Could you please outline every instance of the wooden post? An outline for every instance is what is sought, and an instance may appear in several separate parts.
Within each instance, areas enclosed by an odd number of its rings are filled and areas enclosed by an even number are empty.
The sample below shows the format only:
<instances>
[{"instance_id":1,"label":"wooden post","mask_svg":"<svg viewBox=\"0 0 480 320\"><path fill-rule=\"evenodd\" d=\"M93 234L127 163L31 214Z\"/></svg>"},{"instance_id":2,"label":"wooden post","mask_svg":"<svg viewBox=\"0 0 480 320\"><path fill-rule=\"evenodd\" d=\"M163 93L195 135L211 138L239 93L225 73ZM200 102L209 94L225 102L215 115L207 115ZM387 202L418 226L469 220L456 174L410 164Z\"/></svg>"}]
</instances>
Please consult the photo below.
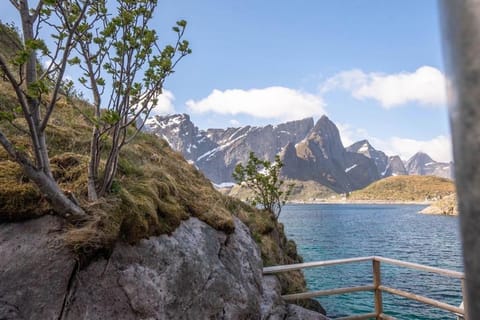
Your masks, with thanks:
<instances>
[{"instance_id":1,"label":"wooden post","mask_svg":"<svg viewBox=\"0 0 480 320\"><path fill-rule=\"evenodd\" d=\"M382 292L379 288L381 285L381 268L380 261L379 261L375 259L372 260L373 278L374 294L376 319L381 320L381 314L383 313Z\"/></svg>"}]
</instances>

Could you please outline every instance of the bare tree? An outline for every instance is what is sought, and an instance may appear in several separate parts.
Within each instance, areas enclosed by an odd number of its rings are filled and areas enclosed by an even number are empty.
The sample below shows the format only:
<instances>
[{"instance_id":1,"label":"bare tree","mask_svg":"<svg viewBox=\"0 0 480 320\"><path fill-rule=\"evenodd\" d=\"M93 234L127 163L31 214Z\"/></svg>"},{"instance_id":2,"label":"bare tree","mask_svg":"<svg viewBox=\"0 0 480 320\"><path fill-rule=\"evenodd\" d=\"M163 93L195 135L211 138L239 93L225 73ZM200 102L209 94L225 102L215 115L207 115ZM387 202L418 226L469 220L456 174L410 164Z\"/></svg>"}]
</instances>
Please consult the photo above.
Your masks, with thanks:
<instances>
[{"instance_id":1,"label":"bare tree","mask_svg":"<svg viewBox=\"0 0 480 320\"><path fill-rule=\"evenodd\" d=\"M20 150L4 132L0 131L0 143L11 157L21 166L27 177L33 181L50 202L54 210L58 214L75 218L83 217L85 213L74 200L64 194L54 179L51 171L46 139L45 131L60 94L68 59L72 49L76 45L74 37L90 6L90 0L64 1L44 0L36 1L35 8L29 8L29 0L9 0L19 13L21 20L21 48L12 58L0 54L0 74L8 81L15 93L20 108L9 108L3 105L0 120L6 122L22 134L26 134L31 142L32 156ZM47 46L40 36L43 27L52 31L53 46ZM41 71L38 65L38 56L39 52L51 62ZM23 118L27 126L21 126L14 120L19 117Z\"/></svg>"},{"instance_id":2,"label":"bare tree","mask_svg":"<svg viewBox=\"0 0 480 320\"><path fill-rule=\"evenodd\" d=\"M156 0L117 0L115 12L109 12L108 0L98 0L92 7L76 31L77 55L68 61L73 65L79 65L84 75L78 80L92 93L93 99L94 113L93 117L87 117L92 125L92 134L88 172L88 196L90 201L94 201L110 190L117 171L120 152L123 146L132 140L143 126L145 121L161 94L165 79L174 72L174 68L181 59L191 53L188 41L182 40L187 21L178 21L173 30L176 35L175 44L160 48L157 32L149 27L157 4ZM103 153L106 157L104 164L100 161Z\"/></svg>"}]
</instances>

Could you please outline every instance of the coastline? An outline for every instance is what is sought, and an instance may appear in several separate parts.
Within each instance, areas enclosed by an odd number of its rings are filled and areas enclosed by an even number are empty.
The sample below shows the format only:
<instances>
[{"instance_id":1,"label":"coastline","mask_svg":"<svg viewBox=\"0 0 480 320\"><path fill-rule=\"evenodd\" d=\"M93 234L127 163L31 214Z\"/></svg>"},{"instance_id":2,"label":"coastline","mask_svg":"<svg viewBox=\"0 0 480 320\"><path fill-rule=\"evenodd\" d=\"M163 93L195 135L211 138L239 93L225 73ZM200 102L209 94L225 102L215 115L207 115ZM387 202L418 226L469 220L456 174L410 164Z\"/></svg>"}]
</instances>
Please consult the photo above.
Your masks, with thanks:
<instances>
[{"instance_id":1,"label":"coastline","mask_svg":"<svg viewBox=\"0 0 480 320\"><path fill-rule=\"evenodd\" d=\"M355 200L333 199L318 199L316 200L310 200L306 201L298 200L292 200L287 202L287 204L379 204L412 205L431 205L435 201L406 201L384 200Z\"/></svg>"}]
</instances>

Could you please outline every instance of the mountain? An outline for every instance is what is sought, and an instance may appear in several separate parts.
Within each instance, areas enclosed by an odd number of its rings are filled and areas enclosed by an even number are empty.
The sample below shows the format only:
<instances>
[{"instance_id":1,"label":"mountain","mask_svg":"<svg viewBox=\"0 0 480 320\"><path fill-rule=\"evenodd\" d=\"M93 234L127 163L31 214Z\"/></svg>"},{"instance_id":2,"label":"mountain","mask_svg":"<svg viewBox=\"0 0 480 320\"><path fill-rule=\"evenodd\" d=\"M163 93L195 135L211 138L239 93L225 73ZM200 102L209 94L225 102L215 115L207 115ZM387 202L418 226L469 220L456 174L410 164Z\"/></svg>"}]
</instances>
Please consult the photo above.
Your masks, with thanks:
<instances>
[{"instance_id":1,"label":"mountain","mask_svg":"<svg viewBox=\"0 0 480 320\"><path fill-rule=\"evenodd\" d=\"M404 175L408 175L408 173L405 167L404 163L398 155L396 156L392 156L388 157L388 163L385 172L384 177L393 176Z\"/></svg>"},{"instance_id":2,"label":"mountain","mask_svg":"<svg viewBox=\"0 0 480 320\"><path fill-rule=\"evenodd\" d=\"M406 165L406 169L409 175L430 175L442 177L451 179L453 176L453 164L434 161L430 156L422 152L418 152L407 161Z\"/></svg>"},{"instance_id":3,"label":"mountain","mask_svg":"<svg viewBox=\"0 0 480 320\"><path fill-rule=\"evenodd\" d=\"M245 163L248 158L248 154L252 149L259 157L272 161L287 143L297 143L305 137L314 125L312 118L288 122L275 126L270 125L262 127L247 126L236 128L199 130L191 121L189 116L185 114L180 115L158 116L147 120L147 129L166 140L172 148L182 153L186 159L194 163L209 179L218 184L232 181L232 173L235 166L240 162Z\"/></svg>"},{"instance_id":4,"label":"mountain","mask_svg":"<svg viewBox=\"0 0 480 320\"><path fill-rule=\"evenodd\" d=\"M343 146L338 129L326 116L322 116L317 122L307 137L296 145L288 144L281 153L281 158L284 164L282 172L284 176L291 179L305 180L312 180L320 183L339 193L347 192L362 188L374 181L380 178L378 171L373 160L361 154L347 151Z\"/></svg>"},{"instance_id":5,"label":"mountain","mask_svg":"<svg viewBox=\"0 0 480 320\"><path fill-rule=\"evenodd\" d=\"M166 140L172 148L182 153L187 160L198 168L213 182L218 185L233 182L232 173L237 164L246 162L250 151L255 152L258 157L272 161L276 154L280 154L284 165L282 173L287 179L317 182L341 194L362 188L375 181L385 177L410 174L429 175L433 174L443 177L450 177L450 164L435 162L427 155L414 157L408 161L407 169L399 156L388 156L383 152L374 148L367 140L361 140L345 148L342 143L338 129L328 117L322 116L316 123L310 118L283 123L275 126L269 125L261 127L249 126L235 128L199 130L186 113L166 116L156 116L147 120L146 125L147 130Z\"/></svg>"},{"instance_id":6,"label":"mountain","mask_svg":"<svg viewBox=\"0 0 480 320\"><path fill-rule=\"evenodd\" d=\"M383 152L375 149L371 145L367 140L362 140L357 142L346 148L348 151L361 154L371 159L375 162L379 176L384 177L386 176L387 170L386 170L389 163L389 157Z\"/></svg>"}]
</instances>

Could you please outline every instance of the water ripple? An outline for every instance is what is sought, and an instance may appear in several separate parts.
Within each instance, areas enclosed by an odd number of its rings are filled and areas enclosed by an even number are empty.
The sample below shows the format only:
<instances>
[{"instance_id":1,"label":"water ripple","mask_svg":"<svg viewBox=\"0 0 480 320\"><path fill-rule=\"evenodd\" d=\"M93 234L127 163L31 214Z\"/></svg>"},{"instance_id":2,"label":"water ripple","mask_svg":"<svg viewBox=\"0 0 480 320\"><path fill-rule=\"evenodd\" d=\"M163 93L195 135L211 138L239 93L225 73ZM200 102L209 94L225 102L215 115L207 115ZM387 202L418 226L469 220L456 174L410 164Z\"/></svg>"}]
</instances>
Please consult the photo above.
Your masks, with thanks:
<instances>
[{"instance_id":1,"label":"water ripple","mask_svg":"<svg viewBox=\"0 0 480 320\"><path fill-rule=\"evenodd\" d=\"M382 205L319 204L315 205L285 205L280 221L284 223L287 235L297 243L298 249L305 261L313 261L377 255L459 271L463 271L457 218L453 217L417 214L424 206L410 205ZM460 281L439 275L386 265L382 265L382 282L386 285L419 294L457 306L461 301ZM359 263L305 270L305 274L310 291L347 286L372 284L371 263ZM414 319L429 320L438 319L453 320L452 314L395 296L384 294L384 309L387 313L400 319ZM373 293L367 292L319 298L329 315L335 317L369 312L373 311Z\"/></svg>"}]
</instances>

